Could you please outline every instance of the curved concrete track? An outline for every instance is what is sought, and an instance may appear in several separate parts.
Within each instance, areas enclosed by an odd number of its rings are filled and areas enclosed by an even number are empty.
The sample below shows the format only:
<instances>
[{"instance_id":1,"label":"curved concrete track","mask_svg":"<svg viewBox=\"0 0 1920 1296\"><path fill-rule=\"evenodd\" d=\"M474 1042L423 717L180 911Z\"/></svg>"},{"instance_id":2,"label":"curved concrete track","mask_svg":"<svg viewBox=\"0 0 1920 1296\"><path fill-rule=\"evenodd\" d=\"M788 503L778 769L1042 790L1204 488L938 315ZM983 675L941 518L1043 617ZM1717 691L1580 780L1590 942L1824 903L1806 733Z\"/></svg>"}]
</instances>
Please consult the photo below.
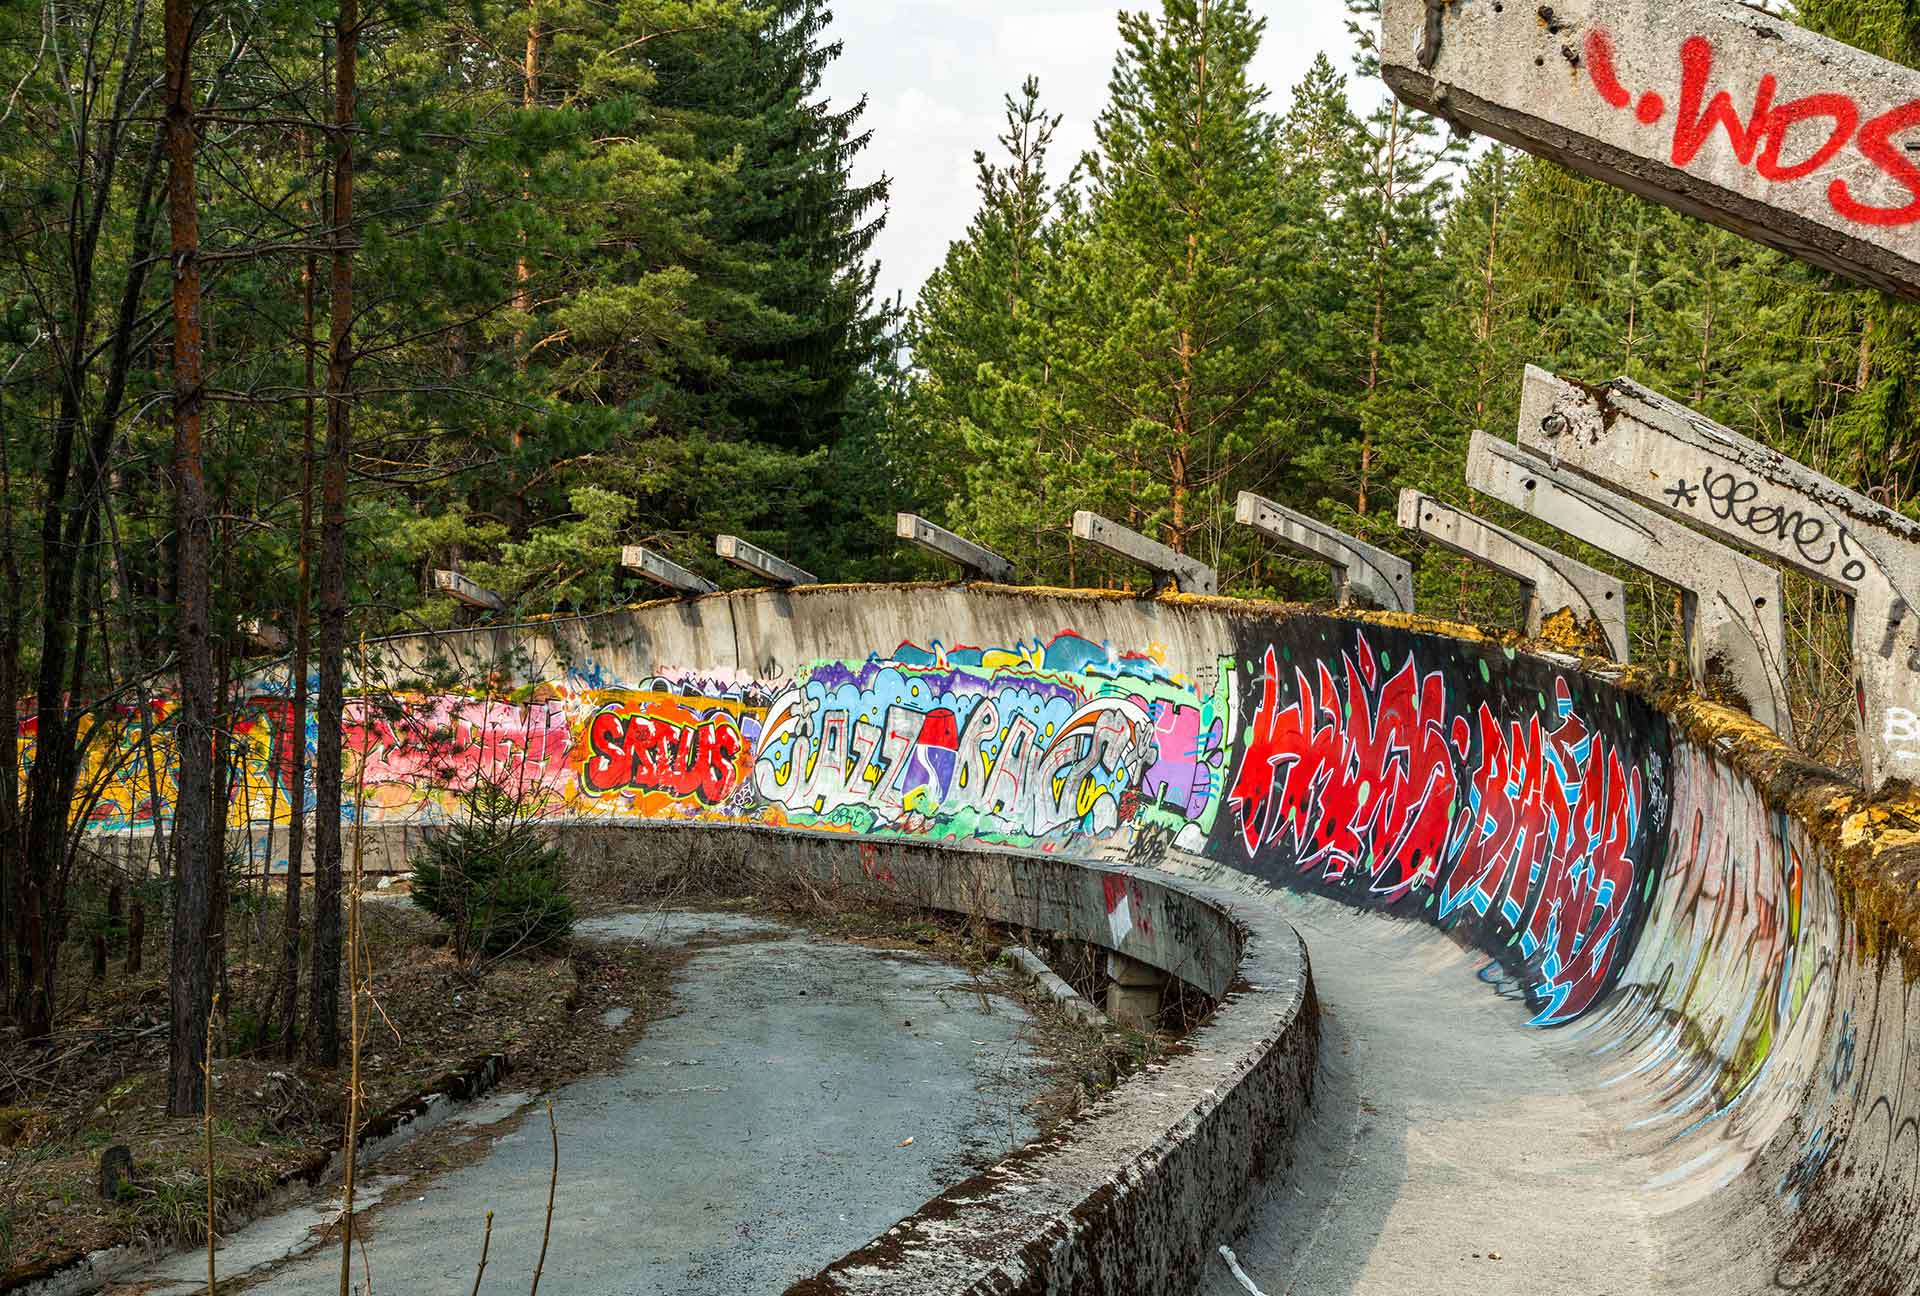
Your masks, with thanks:
<instances>
[{"instance_id":1,"label":"curved concrete track","mask_svg":"<svg viewBox=\"0 0 1920 1296\"><path fill-rule=\"evenodd\" d=\"M1245 1268L1266 1293L1455 1290L1920 1293L1920 855L1920 798L1899 789L1879 798L1795 756L1760 725L1630 669L1398 614L1331 615L1232 600L925 585L750 591L514 627L410 637L382 644L377 674L402 705L353 703L345 741L365 770L374 859L395 862L478 776L513 779L568 832L668 823L796 833L883 886L908 843L962 883L982 850L1131 867L1026 885L1072 889L1102 943L1227 998L1193 1041L1189 1080L1205 1061L1287 1093L1260 1058L1286 1037L1300 1076L1319 1024L1326 1034L1310 1121L1261 1125L1199 1080L1190 1122L1168 1108L1150 1145L1103 1145L1127 1166L1030 1240L1027 1290L1156 1291L1234 1291L1218 1259L1191 1246L1197 1218L1240 1240ZM1248 1033L1215 919L1151 878L1155 869L1198 873L1260 907L1268 931L1243 949L1282 951L1258 893L1277 887L1317 898L1298 912L1329 1013L1314 1023L1314 989L1295 971L1274 978L1301 1029ZM1091 1229L1084 1205L1121 1203L1153 1178L1192 1190ZM110 811L149 803L152 789L110 787L101 824L137 846L144 826ZM263 822L284 791L261 799L247 849L279 853L285 829ZM871 1276L896 1229L861 1253ZM605 868L658 865L609 849ZM808 1290L842 1290L843 1268ZM259 751L262 788L279 765ZM1205 945L1205 968L1178 963Z\"/></svg>"},{"instance_id":2,"label":"curved concrete track","mask_svg":"<svg viewBox=\"0 0 1920 1296\"><path fill-rule=\"evenodd\" d=\"M1563 1034L1522 1030L1523 1006L1497 996L1475 976L1487 963L1430 930L1310 898L1281 894L1273 901L1308 942L1322 1015L1320 1067L1311 1112L1300 1133L1294 1168L1256 1196L1246 1228L1230 1242L1240 1268L1266 1296L1396 1296L1411 1292L1626 1295L1660 1289L1660 1245L1643 1190L1653 1166L1630 1151L1591 1086L1592 1061ZM1222 1258L1196 1289L1198 1296L1248 1296Z\"/></svg>"}]
</instances>

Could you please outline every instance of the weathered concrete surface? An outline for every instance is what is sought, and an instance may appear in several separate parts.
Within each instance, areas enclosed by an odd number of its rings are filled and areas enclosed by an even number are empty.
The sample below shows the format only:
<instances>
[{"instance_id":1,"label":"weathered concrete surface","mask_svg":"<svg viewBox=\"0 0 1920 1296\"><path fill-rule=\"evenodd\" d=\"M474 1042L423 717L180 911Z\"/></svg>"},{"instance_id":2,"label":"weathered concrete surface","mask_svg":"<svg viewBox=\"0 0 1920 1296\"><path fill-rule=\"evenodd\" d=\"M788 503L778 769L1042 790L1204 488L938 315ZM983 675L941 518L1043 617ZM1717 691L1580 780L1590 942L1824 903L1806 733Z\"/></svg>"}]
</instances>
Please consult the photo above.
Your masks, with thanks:
<instances>
[{"instance_id":1,"label":"weathered concrete surface","mask_svg":"<svg viewBox=\"0 0 1920 1296\"><path fill-rule=\"evenodd\" d=\"M1356 603L1367 608L1414 613L1412 565L1400 557L1253 493L1242 491L1237 498L1235 520L1269 538L1295 554L1327 564L1333 572L1335 603L1342 608Z\"/></svg>"},{"instance_id":2,"label":"weathered concrete surface","mask_svg":"<svg viewBox=\"0 0 1920 1296\"><path fill-rule=\"evenodd\" d=\"M1853 660L1861 719L1860 752L1869 787L1920 776L1920 561L1919 524L1628 379L1618 379L1600 388L1583 388L1530 365L1525 382L1521 442L1654 508L1784 564L1851 596Z\"/></svg>"},{"instance_id":3,"label":"weathered concrete surface","mask_svg":"<svg viewBox=\"0 0 1920 1296\"><path fill-rule=\"evenodd\" d=\"M1778 572L1669 518L1554 465L1525 448L1475 430L1471 438L1466 479L1469 486L1523 511L1681 589L1689 662L1695 686L1734 692L1756 718L1789 740L1793 734L1787 688L1782 582ZM1521 420L1526 421L1539 387L1527 386Z\"/></svg>"},{"instance_id":4,"label":"weathered concrete surface","mask_svg":"<svg viewBox=\"0 0 1920 1296\"><path fill-rule=\"evenodd\" d=\"M1399 523L1405 528L1521 582L1526 591L1525 627L1528 634L1538 636L1548 615L1570 608L1579 622L1597 625L1610 655L1619 662L1628 660L1625 596L1621 582L1607 574L1411 488L1405 488L1399 497Z\"/></svg>"},{"instance_id":5,"label":"weathered concrete surface","mask_svg":"<svg viewBox=\"0 0 1920 1296\"><path fill-rule=\"evenodd\" d=\"M887 1228L931 1195L1027 1143L1034 1127L1022 1108L1041 1088L1043 1063L1021 1034L1030 1020L1017 1001L992 992L985 1011L976 985L951 965L909 954L835 944L732 915L679 916L664 932L657 914L589 925L590 939L694 940L694 953L675 983L673 1016L652 1024L615 1074L576 1082L554 1095L562 1164L542 1290L636 1296L774 1291ZM526 1285L539 1253L551 1152L543 1105L529 1098L524 1119L498 1132L486 1157L437 1178L421 1195L383 1202L372 1214L367 1251L376 1290L462 1296L472 1288L483 1217L495 1211L485 1287L509 1291ZM285 1265L246 1289L269 1296L329 1290L338 1270L337 1244Z\"/></svg>"},{"instance_id":6,"label":"weathered concrete surface","mask_svg":"<svg viewBox=\"0 0 1920 1296\"><path fill-rule=\"evenodd\" d=\"M1911 297L1920 296L1920 176L1902 138L1920 119L1920 74L1731 0L1564 0L1552 4L1387 0L1382 9L1382 71L1388 84L1404 101L1870 285Z\"/></svg>"},{"instance_id":7,"label":"weathered concrete surface","mask_svg":"<svg viewBox=\"0 0 1920 1296\"><path fill-rule=\"evenodd\" d=\"M1209 595L1217 593L1217 576L1213 569L1160 543L1099 515L1083 510L1073 514L1072 531L1075 538L1089 542L1155 574L1155 588L1171 587L1183 593Z\"/></svg>"},{"instance_id":8,"label":"weathered concrete surface","mask_svg":"<svg viewBox=\"0 0 1920 1296\"><path fill-rule=\"evenodd\" d=\"M916 514L901 512L896 516L896 534L984 579L1004 583L1011 583L1014 571L1012 563L997 553L935 524Z\"/></svg>"},{"instance_id":9,"label":"weathered concrete surface","mask_svg":"<svg viewBox=\"0 0 1920 1296\"><path fill-rule=\"evenodd\" d=\"M622 548L621 565L659 584L683 593L699 595L715 592L717 586L683 566L643 546L627 545Z\"/></svg>"},{"instance_id":10,"label":"weathered concrete surface","mask_svg":"<svg viewBox=\"0 0 1920 1296\"><path fill-rule=\"evenodd\" d=\"M720 535L715 537L715 554L725 560L745 570L785 586L816 585L817 579L812 574L794 564L740 538L732 535Z\"/></svg>"},{"instance_id":11,"label":"weathered concrete surface","mask_svg":"<svg viewBox=\"0 0 1920 1296\"><path fill-rule=\"evenodd\" d=\"M1268 899L1299 930L1311 949L1323 1016L1320 1066L1311 1114L1301 1132L1294 1167L1257 1194L1245 1229L1230 1241L1241 1267L1267 1296L1396 1296L1417 1292L1526 1296L1565 1292L1631 1296L1660 1289L1660 1243L1643 1186L1657 1168L1646 1157L1629 1153L1586 1051L1565 1032L1524 1031L1519 1010L1475 977L1485 962L1420 925L1360 913L1321 899L1276 892ZM1217 1261L1196 1296L1248 1296L1223 1262Z\"/></svg>"}]
</instances>

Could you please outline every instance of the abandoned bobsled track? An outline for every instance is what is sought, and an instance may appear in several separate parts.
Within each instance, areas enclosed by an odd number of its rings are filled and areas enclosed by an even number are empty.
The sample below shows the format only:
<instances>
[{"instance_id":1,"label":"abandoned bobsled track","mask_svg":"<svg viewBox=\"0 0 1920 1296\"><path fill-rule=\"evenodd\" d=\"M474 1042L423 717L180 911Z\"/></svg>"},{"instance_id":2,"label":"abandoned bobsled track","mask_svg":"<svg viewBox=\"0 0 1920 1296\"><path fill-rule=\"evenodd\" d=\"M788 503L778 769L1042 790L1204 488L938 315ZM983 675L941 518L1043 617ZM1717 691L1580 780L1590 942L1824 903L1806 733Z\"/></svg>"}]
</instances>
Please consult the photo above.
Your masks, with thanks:
<instances>
[{"instance_id":1,"label":"abandoned bobsled track","mask_svg":"<svg viewBox=\"0 0 1920 1296\"><path fill-rule=\"evenodd\" d=\"M391 864L456 802L462 779L514 770L579 860L641 871L666 858L766 859L1019 924L1068 932L1176 976L1221 1004L1173 1055L1045 1140L945 1194L794 1291L1164 1292L1474 1290L1920 1292L1920 1053L1911 1042L1920 825L1903 793L1877 798L1794 755L1762 726L1633 670L1401 614L1328 614L1228 599L921 585L734 592L580 618L386 640L367 675L386 701L349 701L346 746L366 771L369 861ZM282 855L286 789L254 798L253 850ZM136 849L144 825L107 818L102 826ZM263 731L284 710L262 691Z\"/></svg>"}]
</instances>

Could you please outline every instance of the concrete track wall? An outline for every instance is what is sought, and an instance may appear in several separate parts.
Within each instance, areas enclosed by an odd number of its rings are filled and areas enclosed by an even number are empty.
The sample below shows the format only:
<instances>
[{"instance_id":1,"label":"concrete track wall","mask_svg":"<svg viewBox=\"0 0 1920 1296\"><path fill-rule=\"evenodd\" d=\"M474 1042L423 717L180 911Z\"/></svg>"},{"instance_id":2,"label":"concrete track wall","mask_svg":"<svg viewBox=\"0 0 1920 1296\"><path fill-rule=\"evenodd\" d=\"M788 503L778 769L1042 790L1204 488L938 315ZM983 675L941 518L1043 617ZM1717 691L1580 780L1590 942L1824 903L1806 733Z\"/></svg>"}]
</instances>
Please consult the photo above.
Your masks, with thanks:
<instances>
[{"instance_id":1,"label":"concrete track wall","mask_svg":"<svg viewBox=\"0 0 1920 1296\"><path fill-rule=\"evenodd\" d=\"M366 766L369 821L393 848L445 815L477 777L511 780L537 798L556 826L682 820L1020 848L1155 866L1171 853L1201 856L1268 881L1431 924L1488 956L1485 978L1525 1002L1524 1024L1577 1031L1618 1114L1621 1140L1656 1145L1666 1171L1647 1187L1668 1213L1679 1290L1920 1291L1914 1210L1920 1187L1920 1075L1911 1045L1916 818L1901 800L1871 804L1734 714L1664 691L1644 676L1385 614L1347 619L1229 601L926 585L733 594L520 628L383 643L366 673L392 700L354 704L347 745ZM1110 945L1148 958L1155 907L1120 876L1102 889ZM260 850L278 845L264 821L286 816L287 790L276 787L274 699L263 695L254 813ZM152 791L133 773L99 821L137 838Z\"/></svg>"}]
</instances>

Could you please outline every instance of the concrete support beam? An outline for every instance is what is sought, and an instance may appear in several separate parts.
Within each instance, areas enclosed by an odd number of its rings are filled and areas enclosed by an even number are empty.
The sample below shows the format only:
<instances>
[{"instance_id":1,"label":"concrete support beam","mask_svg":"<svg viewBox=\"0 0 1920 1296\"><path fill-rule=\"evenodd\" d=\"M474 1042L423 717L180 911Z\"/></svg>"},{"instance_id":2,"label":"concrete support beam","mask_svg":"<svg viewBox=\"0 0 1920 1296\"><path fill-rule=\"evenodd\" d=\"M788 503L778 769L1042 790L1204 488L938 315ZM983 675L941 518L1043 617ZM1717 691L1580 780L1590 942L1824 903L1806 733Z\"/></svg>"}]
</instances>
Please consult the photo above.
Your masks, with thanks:
<instances>
[{"instance_id":1,"label":"concrete support beam","mask_svg":"<svg viewBox=\"0 0 1920 1296\"><path fill-rule=\"evenodd\" d=\"M1411 564L1400 557L1255 494L1242 491L1236 501L1235 522L1252 528L1296 555L1328 564L1332 571L1336 604L1345 608L1356 601L1369 608L1413 613L1414 605Z\"/></svg>"},{"instance_id":2,"label":"concrete support beam","mask_svg":"<svg viewBox=\"0 0 1920 1296\"><path fill-rule=\"evenodd\" d=\"M622 548L621 566L659 584L686 594L698 595L716 592L716 585L688 569L643 546L629 545Z\"/></svg>"},{"instance_id":3,"label":"concrete support beam","mask_svg":"<svg viewBox=\"0 0 1920 1296\"><path fill-rule=\"evenodd\" d=\"M1754 716L1790 740L1791 721L1786 684L1782 583L1778 571L1576 474L1556 467L1524 448L1476 430L1472 435L1465 481L1471 487L1530 514L1680 589L1690 666L1696 686L1712 681L1735 689ZM1542 389L1530 382L1523 399L1523 420Z\"/></svg>"},{"instance_id":4,"label":"concrete support beam","mask_svg":"<svg viewBox=\"0 0 1920 1296\"><path fill-rule=\"evenodd\" d=\"M288 642L286 633L277 626L261 618L253 617L239 621L238 628L245 639L248 648L254 651L266 653L277 653L285 650Z\"/></svg>"},{"instance_id":5,"label":"concrete support beam","mask_svg":"<svg viewBox=\"0 0 1920 1296\"><path fill-rule=\"evenodd\" d=\"M1399 496L1398 520L1401 526L1521 582L1527 593L1525 630L1538 636L1548 615L1569 608L1580 621L1596 623L1614 660L1628 661L1624 587L1616 578L1408 487Z\"/></svg>"},{"instance_id":6,"label":"concrete support beam","mask_svg":"<svg viewBox=\"0 0 1920 1296\"><path fill-rule=\"evenodd\" d=\"M1630 380L1618 379L1597 389L1574 385L1532 367L1527 370L1520 440L1554 461L1616 488L1657 510L1787 566L1850 596L1856 696L1862 723L1859 739L1865 782L1875 790L1895 776L1920 782L1920 567L1920 522L1915 522Z\"/></svg>"},{"instance_id":7,"label":"concrete support beam","mask_svg":"<svg viewBox=\"0 0 1920 1296\"><path fill-rule=\"evenodd\" d=\"M479 586L461 573L442 569L435 569L432 573L433 586L437 591L467 607L497 612L505 610L505 602L497 593Z\"/></svg>"},{"instance_id":8,"label":"concrete support beam","mask_svg":"<svg viewBox=\"0 0 1920 1296\"><path fill-rule=\"evenodd\" d=\"M811 573L735 536L721 535L715 538L715 554L736 566L784 586L808 585L818 583Z\"/></svg>"},{"instance_id":9,"label":"concrete support beam","mask_svg":"<svg viewBox=\"0 0 1920 1296\"><path fill-rule=\"evenodd\" d=\"M1554 4L1385 0L1382 7L1381 63L1384 78L1401 100L1877 288L1920 298L1915 229L1920 216L1920 180L1899 136L1911 137L1911 106L1920 99L1920 74L1730 0L1556 0Z\"/></svg>"},{"instance_id":10,"label":"concrete support beam","mask_svg":"<svg viewBox=\"0 0 1920 1296\"><path fill-rule=\"evenodd\" d=\"M896 527L897 536L951 561L981 578L1001 584L1011 583L1013 576L1013 564L995 552L968 540L913 513L902 512L897 514Z\"/></svg>"},{"instance_id":11,"label":"concrete support beam","mask_svg":"<svg viewBox=\"0 0 1920 1296\"><path fill-rule=\"evenodd\" d=\"M1120 1024L1142 1030L1151 1030L1162 1007L1168 976L1164 971L1112 951L1107 954L1108 984L1106 999L1106 1015Z\"/></svg>"},{"instance_id":12,"label":"concrete support beam","mask_svg":"<svg viewBox=\"0 0 1920 1296\"><path fill-rule=\"evenodd\" d=\"M1154 573L1156 590L1170 583L1181 592L1210 595L1217 593L1217 577L1213 569L1164 545L1092 512L1081 510L1073 514L1072 533L1077 538L1091 543Z\"/></svg>"}]
</instances>

